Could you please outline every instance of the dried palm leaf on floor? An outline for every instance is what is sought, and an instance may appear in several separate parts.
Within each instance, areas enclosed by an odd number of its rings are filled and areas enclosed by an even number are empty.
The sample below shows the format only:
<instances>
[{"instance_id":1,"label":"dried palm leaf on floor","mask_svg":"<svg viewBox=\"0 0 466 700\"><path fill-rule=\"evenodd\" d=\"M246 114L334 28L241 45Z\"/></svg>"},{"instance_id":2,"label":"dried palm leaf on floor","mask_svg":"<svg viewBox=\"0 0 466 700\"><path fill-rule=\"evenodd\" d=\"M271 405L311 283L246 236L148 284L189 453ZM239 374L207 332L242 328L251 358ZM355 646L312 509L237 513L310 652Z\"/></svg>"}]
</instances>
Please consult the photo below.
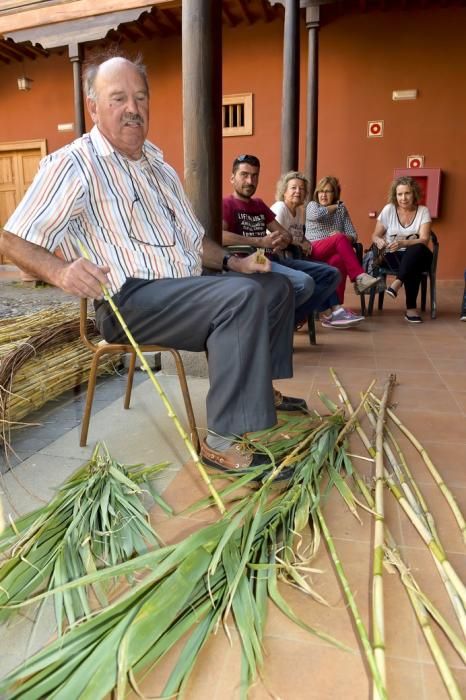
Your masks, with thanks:
<instances>
[{"instance_id":1,"label":"dried palm leaf on floor","mask_svg":"<svg viewBox=\"0 0 466 700\"><path fill-rule=\"evenodd\" d=\"M340 412L336 416L308 418L304 439L297 443L284 459L276 462L275 474L286 464L294 464L293 477L285 490L276 493L271 474L256 490L234 503L218 522L203 528L178 544L138 557L122 565L95 573L62 589L82 586L84 582L102 582L110 577L149 570L147 575L117 600L90 619L71 629L59 640L43 650L5 680L0 689L10 688L9 697L73 697L98 699L117 687L117 697L123 698L128 681L157 664L174 645L184 637L184 645L163 690L164 698L184 691L198 654L220 621L229 622L231 612L240 637L242 650L242 697L246 697L249 684L255 680L263 661L262 648L267 596L297 624L332 643L339 644L328 635L308 626L293 613L279 591L276 580L283 576L310 593L302 575L303 557L296 561L292 555L293 543L324 496L311 498L311 490L320 494L321 480L329 463L335 470L338 460L343 469L346 461L336 456L335 443L344 422ZM278 455L280 439L263 446ZM242 485L249 479L247 475L237 480ZM223 490L233 490L231 484Z\"/></svg>"},{"instance_id":2,"label":"dried palm leaf on floor","mask_svg":"<svg viewBox=\"0 0 466 700\"><path fill-rule=\"evenodd\" d=\"M3 555L0 565L0 622L10 617L18 605L44 588L52 589L100 568L114 565L159 544L158 538L149 523L148 514L141 500L144 485L159 472L166 468L167 463L142 468L140 464L128 468L111 458L105 446L97 445L90 460L69 479L64 484L49 504L23 517L4 530L0 537L0 551ZM60 634L66 617L70 626L90 614L91 608L86 590L79 588L54 595L56 621ZM102 606L108 604L105 589L97 585L93 590Z\"/></svg>"}]
</instances>

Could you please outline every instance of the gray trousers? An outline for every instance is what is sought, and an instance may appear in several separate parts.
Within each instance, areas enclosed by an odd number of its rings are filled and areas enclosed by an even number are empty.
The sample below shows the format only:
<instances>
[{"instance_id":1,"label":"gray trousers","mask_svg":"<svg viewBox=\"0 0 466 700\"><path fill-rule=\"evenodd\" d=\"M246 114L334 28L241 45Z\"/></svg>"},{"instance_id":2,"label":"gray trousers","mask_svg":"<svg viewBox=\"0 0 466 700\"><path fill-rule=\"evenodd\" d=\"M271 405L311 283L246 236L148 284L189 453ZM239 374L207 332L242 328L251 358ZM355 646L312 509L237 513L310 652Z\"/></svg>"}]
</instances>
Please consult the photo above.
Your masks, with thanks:
<instances>
[{"instance_id":1,"label":"gray trousers","mask_svg":"<svg viewBox=\"0 0 466 700\"><path fill-rule=\"evenodd\" d=\"M138 344L158 344L176 349L208 353L210 387L207 396L207 422L209 430L222 434L241 434L270 427L276 423L272 385L272 378L287 378L292 376L292 346L294 323L294 300L293 287L285 276L272 273L245 275L230 273L197 277L149 281L130 279L113 298ZM126 342L126 337L107 302L96 302L96 319L99 330L108 342Z\"/></svg>"}]
</instances>

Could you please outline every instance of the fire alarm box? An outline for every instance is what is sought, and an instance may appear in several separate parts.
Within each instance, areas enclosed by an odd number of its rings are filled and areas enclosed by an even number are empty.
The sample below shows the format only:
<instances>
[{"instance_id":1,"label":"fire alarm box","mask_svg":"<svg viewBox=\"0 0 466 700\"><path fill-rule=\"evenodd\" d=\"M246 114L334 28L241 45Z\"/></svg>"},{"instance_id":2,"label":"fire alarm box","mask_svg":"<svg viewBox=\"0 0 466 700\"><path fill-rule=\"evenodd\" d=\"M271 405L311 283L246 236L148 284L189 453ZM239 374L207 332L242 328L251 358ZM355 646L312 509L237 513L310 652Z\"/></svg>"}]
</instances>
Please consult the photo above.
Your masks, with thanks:
<instances>
[{"instance_id":1,"label":"fire alarm box","mask_svg":"<svg viewBox=\"0 0 466 700\"><path fill-rule=\"evenodd\" d=\"M405 176L412 177L419 184L421 191L421 199L420 204L427 206L433 219L438 217L440 196L441 170L436 168L405 168L394 170L394 178Z\"/></svg>"}]
</instances>

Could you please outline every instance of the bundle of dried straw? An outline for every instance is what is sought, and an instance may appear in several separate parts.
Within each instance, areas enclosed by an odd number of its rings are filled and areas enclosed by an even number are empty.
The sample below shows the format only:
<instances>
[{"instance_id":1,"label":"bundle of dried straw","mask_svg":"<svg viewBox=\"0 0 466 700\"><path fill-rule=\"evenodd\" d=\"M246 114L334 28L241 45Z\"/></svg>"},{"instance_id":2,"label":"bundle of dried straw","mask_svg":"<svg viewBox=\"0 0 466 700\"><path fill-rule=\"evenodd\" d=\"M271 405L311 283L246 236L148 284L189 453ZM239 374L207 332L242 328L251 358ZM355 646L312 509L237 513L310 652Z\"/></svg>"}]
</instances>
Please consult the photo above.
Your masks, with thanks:
<instances>
[{"instance_id":1,"label":"bundle of dried straw","mask_svg":"<svg viewBox=\"0 0 466 700\"><path fill-rule=\"evenodd\" d=\"M10 432L27 414L60 395L65 391L87 381L92 358L92 354L83 344L79 337L79 323L76 306L72 304L65 304L60 307L44 310L35 314L0 321L0 441L8 445ZM102 362L99 373L111 372L115 366L115 357L110 361ZM88 320L88 335L98 336L94 321Z\"/></svg>"}]
</instances>

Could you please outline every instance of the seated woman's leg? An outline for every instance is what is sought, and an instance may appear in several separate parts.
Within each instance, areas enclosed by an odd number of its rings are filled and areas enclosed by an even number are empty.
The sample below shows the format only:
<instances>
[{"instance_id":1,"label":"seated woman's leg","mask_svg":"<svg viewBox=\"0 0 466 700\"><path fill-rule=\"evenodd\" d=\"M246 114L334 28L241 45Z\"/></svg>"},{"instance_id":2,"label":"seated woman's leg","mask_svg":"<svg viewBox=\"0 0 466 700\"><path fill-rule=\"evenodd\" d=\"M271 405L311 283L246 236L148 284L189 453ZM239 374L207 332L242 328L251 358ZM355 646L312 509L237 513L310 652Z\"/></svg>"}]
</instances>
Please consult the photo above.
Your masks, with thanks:
<instances>
[{"instance_id":1,"label":"seated woman's leg","mask_svg":"<svg viewBox=\"0 0 466 700\"><path fill-rule=\"evenodd\" d=\"M405 286L406 304L406 310L415 312L417 304L417 299L422 273L430 269L432 261L432 253L428 247L421 243L409 247L404 251L393 253L388 253L383 260L389 269L398 267L398 272L396 276L395 284L398 280L399 284L391 285L396 292L401 284Z\"/></svg>"},{"instance_id":2,"label":"seated woman's leg","mask_svg":"<svg viewBox=\"0 0 466 700\"><path fill-rule=\"evenodd\" d=\"M327 238L319 241L313 242L312 248L311 259L324 262L338 269L341 275L341 281L336 291L340 302L343 303L347 275L352 282L360 275L365 273L357 258L351 242L347 236L341 233L336 233Z\"/></svg>"}]
</instances>

